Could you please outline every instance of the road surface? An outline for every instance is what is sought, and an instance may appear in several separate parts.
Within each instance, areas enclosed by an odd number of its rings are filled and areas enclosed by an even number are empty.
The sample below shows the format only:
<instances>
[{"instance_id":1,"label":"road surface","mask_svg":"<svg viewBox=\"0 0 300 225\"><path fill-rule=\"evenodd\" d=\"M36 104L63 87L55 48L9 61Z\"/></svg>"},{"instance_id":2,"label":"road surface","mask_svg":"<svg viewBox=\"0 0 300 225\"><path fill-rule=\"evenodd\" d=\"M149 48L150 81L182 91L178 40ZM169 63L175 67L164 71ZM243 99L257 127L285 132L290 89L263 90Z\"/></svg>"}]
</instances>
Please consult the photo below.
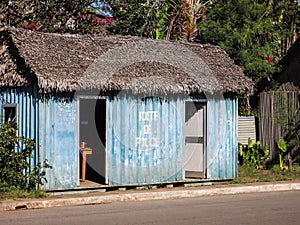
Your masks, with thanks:
<instances>
[{"instance_id":1,"label":"road surface","mask_svg":"<svg viewBox=\"0 0 300 225\"><path fill-rule=\"evenodd\" d=\"M63 207L33 210L23 210L0 212L0 225L63 225L98 225L102 224L109 225L142 225L146 224L161 225L185 225L202 224L206 225L235 224L264 224L281 225L283 224L296 225L300 224L300 191L292 191L288 192L282 192L260 193L232 195L220 195L196 198L134 202L117 202L109 204L83 206Z\"/></svg>"}]
</instances>

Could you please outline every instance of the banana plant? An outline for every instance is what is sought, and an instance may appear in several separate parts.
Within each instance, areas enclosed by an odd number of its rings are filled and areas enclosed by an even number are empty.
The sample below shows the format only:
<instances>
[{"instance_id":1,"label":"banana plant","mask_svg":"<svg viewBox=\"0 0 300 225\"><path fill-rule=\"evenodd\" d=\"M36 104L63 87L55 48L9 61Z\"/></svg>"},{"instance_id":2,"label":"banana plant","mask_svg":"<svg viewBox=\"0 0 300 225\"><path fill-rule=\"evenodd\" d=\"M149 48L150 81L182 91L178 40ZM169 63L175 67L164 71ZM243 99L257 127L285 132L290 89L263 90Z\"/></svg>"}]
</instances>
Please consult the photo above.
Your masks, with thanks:
<instances>
[{"instance_id":1,"label":"banana plant","mask_svg":"<svg viewBox=\"0 0 300 225\"><path fill-rule=\"evenodd\" d=\"M251 138L248 138L248 145L242 145L240 142L238 146L239 154L239 158L240 164L243 164L253 168L259 169L263 169L265 166L266 162L270 159L270 155L268 146L267 145L263 148L260 142L258 141L254 143L253 142Z\"/></svg>"},{"instance_id":2,"label":"banana plant","mask_svg":"<svg viewBox=\"0 0 300 225\"><path fill-rule=\"evenodd\" d=\"M278 149L280 150L279 155L279 165L281 169L285 168L283 166L283 155L287 150L287 144L283 137L281 137L277 143Z\"/></svg>"}]
</instances>

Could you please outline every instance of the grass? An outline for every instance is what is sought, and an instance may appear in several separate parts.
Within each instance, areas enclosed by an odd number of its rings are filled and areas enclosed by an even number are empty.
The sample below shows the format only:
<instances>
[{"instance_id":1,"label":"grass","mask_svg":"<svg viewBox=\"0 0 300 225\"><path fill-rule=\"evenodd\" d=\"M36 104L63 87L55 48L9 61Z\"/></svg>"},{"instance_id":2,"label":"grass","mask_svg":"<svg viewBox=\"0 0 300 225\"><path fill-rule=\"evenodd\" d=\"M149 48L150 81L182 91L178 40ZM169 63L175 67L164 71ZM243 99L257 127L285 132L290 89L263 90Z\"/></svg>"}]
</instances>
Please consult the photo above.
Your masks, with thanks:
<instances>
[{"instance_id":1,"label":"grass","mask_svg":"<svg viewBox=\"0 0 300 225\"><path fill-rule=\"evenodd\" d=\"M300 167L297 163L293 165L293 170L289 170L287 169L283 170L282 171L278 165L274 165L271 169L266 170L251 168L244 166L239 166L238 171L238 178L232 181L231 183L249 183L262 182L283 181L296 180L300 180Z\"/></svg>"},{"instance_id":2,"label":"grass","mask_svg":"<svg viewBox=\"0 0 300 225\"><path fill-rule=\"evenodd\" d=\"M277 164L270 169L266 170L257 169L244 166L238 166L238 178L230 182L231 184L244 183L266 182L279 181L283 181L296 180L300 181L300 166L297 164L295 164L292 171L288 170L281 170ZM42 190L27 191L11 188L7 191L0 191L0 200L12 199L29 198L44 198L48 196L46 192ZM151 184L147 188L152 189Z\"/></svg>"},{"instance_id":3,"label":"grass","mask_svg":"<svg viewBox=\"0 0 300 225\"><path fill-rule=\"evenodd\" d=\"M10 190L2 191L0 191L0 201L2 200L11 199L28 198L42 198L47 197L47 195L45 191L39 190L26 191L12 188Z\"/></svg>"}]
</instances>

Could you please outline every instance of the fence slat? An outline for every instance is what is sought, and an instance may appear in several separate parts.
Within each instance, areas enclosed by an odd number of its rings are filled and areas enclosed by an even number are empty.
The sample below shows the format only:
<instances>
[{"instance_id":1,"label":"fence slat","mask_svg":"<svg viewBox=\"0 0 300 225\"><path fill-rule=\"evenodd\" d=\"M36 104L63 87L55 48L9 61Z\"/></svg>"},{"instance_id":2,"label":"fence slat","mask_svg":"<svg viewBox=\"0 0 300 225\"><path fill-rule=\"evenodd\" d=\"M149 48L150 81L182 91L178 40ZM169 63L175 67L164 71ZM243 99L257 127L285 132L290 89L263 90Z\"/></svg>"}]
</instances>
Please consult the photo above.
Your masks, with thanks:
<instances>
[{"instance_id":1,"label":"fence slat","mask_svg":"<svg viewBox=\"0 0 300 225\"><path fill-rule=\"evenodd\" d=\"M272 159L276 158L276 143L280 138L285 136L289 130L298 123L299 126L300 118L300 112L299 114L300 104L299 100L300 98L300 92L295 92L272 91L268 92L264 92L260 94L260 100L259 123L259 138L263 146L269 146ZM292 150L292 154L296 153L299 150L300 146L298 145ZM299 151L297 157L299 161ZM300 133L298 130L298 136Z\"/></svg>"}]
</instances>

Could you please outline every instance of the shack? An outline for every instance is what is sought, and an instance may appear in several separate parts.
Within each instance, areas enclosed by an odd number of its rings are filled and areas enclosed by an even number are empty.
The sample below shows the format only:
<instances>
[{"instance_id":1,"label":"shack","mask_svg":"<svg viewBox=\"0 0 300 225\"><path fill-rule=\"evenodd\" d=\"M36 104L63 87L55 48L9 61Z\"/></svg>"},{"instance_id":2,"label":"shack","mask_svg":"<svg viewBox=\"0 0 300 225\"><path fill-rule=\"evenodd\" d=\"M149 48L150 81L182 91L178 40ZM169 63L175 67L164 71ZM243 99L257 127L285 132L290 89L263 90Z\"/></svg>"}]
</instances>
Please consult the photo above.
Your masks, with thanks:
<instances>
[{"instance_id":1,"label":"shack","mask_svg":"<svg viewBox=\"0 0 300 225\"><path fill-rule=\"evenodd\" d=\"M19 134L33 139L37 142L33 163L42 162L45 158L53 168L46 171L48 183L44 184L47 190L74 188L90 182L103 185L113 185L150 184L179 181L187 179L231 179L237 176L237 142L238 94L252 91L253 84L234 63L222 48L213 45L151 40L135 37L74 35L68 34L52 34L12 28L2 28L0 32L0 88L0 105L3 117L2 122L14 119L18 124Z\"/></svg>"}]
</instances>

